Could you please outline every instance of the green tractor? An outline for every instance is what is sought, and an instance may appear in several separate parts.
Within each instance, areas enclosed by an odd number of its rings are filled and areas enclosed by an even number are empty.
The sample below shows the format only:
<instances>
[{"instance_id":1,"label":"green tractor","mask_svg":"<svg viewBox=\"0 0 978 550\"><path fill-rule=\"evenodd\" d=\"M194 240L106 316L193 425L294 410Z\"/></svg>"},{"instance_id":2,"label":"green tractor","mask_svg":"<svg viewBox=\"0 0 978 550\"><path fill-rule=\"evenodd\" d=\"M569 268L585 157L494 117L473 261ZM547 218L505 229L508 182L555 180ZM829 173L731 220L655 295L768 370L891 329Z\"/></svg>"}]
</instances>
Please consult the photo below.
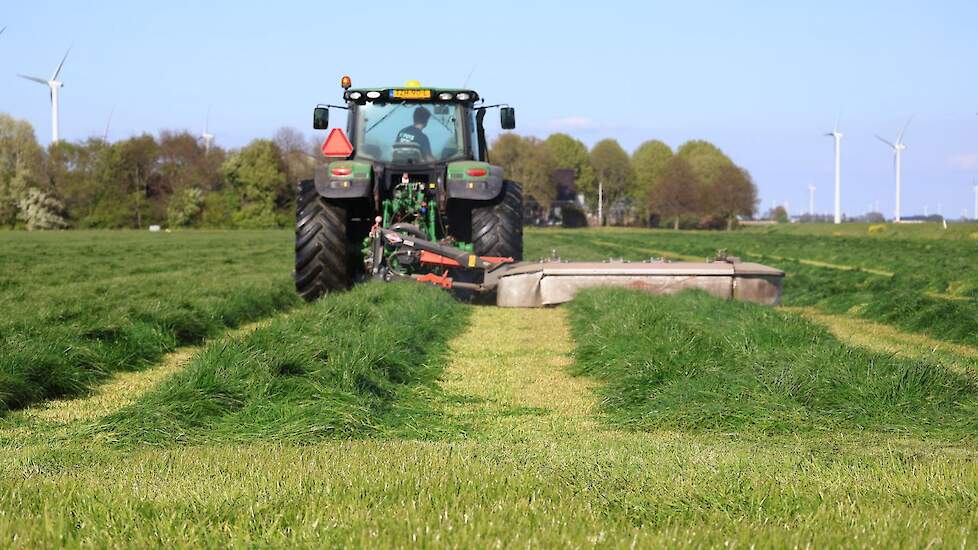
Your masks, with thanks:
<instances>
[{"instance_id":1,"label":"green tractor","mask_svg":"<svg viewBox=\"0 0 978 550\"><path fill-rule=\"evenodd\" d=\"M504 179L503 168L489 164L483 120L489 109L500 108L500 126L507 131L515 127L515 110L505 105L486 105L473 90L421 87L416 81L396 88L351 88L349 77L342 78L344 105L320 105L314 109L313 128L328 129L330 109L348 110L346 131L334 127L323 144L323 154L331 160L317 170L313 180L300 181L295 232L295 282L297 291L307 302L366 279L408 278L449 288L484 290L486 273L501 265L522 260L522 189L518 183Z\"/></svg>"}]
</instances>

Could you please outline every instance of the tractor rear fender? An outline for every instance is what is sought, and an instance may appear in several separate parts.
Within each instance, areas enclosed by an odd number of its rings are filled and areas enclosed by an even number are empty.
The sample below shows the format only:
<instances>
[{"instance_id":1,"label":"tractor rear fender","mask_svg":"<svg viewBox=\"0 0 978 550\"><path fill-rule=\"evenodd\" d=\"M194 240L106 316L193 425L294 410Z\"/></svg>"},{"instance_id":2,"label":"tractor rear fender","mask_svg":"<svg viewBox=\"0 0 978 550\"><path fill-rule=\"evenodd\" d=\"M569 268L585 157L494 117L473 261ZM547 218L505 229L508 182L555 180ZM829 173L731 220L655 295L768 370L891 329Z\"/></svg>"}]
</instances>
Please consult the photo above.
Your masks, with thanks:
<instances>
[{"instance_id":1,"label":"tractor rear fender","mask_svg":"<svg viewBox=\"0 0 978 550\"><path fill-rule=\"evenodd\" d=\"M449 163L447 169L447 180L446 189L448 198L471 200L491 200L498 197L503 187L503 169L485 162L473 161L460 161Z\"/></svg>"},{"instance_id":2,"label":"tractor rear fender","mask_svg":"<svg viewBox=\"0 0 978 550\"><path fill-rule=\"evenodd\" d=\"M316 169L314 179L316 190L322 197L336 199L362 198L372 196L372 167L370 163L355 161L345 160L332 162Z\"/></svg>"}]
</instances>

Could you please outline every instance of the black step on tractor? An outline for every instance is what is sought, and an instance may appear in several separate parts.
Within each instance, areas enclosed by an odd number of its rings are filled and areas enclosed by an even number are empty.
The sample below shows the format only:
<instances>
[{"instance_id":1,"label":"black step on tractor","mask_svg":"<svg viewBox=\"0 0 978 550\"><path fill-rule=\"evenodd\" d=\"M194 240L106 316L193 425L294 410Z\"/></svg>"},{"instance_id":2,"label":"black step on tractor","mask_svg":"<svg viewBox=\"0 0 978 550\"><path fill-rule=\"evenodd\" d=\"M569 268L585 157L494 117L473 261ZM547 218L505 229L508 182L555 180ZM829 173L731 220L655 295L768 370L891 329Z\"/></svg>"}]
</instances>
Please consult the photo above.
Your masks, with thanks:
<instances>
[{"instance_id":1,"label":"black step on tractor","mask_svg":"<svg viewBox=\"0 0 978 550\"><path fill-rule=\"evenodd\" d=\"M410 279L439 286L483 293L492 290L491 272L523 258L522 186L506 179L502 168L489 163L484 120L489 109L499 108L501 129L508 130L515 128L515 110L505 105L487 105L474 90L424 87L413 81L399 88L352 88L349 77L342 77L344 105L319 105L314 110L313 127L320 130L328 129L330 109L348 111L346 130L333 127L323 144L323 154L331 160L317 170L313 179L299 183L295 239L295 282L297 291L307 302L367 279Z\"/></svg>"}]
</instances>

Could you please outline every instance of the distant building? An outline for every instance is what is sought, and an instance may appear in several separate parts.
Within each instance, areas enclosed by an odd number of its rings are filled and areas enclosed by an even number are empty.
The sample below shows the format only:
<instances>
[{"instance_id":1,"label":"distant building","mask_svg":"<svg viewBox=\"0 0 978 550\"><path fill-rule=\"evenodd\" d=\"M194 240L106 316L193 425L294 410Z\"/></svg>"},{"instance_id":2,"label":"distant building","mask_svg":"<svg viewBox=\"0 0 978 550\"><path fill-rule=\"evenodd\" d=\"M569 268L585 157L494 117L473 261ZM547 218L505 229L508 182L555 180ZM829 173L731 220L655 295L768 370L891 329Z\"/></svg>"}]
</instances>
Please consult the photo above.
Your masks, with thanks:
<instances>
[{"instance_id":1,"label":"distant building","mask_svg":"<svg viewBox=\"0 0 978 550\"><path fill-rule=\"evenodd\" d=\"M576 185L576 171L572 169L558 169L551 173L551 182L555 190L555 197L551 204L548 220L548 225L561 225L565 227L584 227L588 225L583 200L583 195L579 194Z\"/></svg>"}]
</instances>

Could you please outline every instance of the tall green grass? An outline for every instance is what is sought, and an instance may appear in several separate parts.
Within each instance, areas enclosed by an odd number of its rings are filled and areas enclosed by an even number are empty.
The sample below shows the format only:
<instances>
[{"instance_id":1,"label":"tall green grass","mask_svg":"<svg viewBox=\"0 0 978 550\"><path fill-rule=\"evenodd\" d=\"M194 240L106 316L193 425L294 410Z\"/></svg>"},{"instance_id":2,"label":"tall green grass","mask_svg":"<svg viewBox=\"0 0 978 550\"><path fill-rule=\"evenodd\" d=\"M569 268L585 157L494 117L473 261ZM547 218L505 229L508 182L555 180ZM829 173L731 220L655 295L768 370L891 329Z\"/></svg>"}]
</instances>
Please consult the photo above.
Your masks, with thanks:
<instances>
[{"instance_id":1,"label":"tall green grass","mask_svg":"<svg viewBox=\"0 0 978 550\"><path fill-rule=\"evenodd\" d=\"M444 291L411 283L362 285L349 292L331 295L311 306L237 339L209 344L184 371L102 423L100 430L112 439L129 442L162 443L225 440L280 440L307 442L323 439L395 434L410 437L432 437L452 428L433 405L437 391L435 380L443 368L447 340L464 327L467 309Z\"/></svg>"},{"instance_id":2,"label":"tall green grass","mask_svg":"<svg viewBox=\"0 0 978 550\"><path fill-rule=\"evenodd\" d=\"M938 361L919 361L883 355L843 345L824 329L800 317L755 305L719 300L702 293L686 293L676 296L655 296L619 289L599 289L580 293L570 306L573 333L577 343L576 372L603 379L603 408L615 423L632 428L790 433L807 431L864 430L953 437L972 437L978 429L978 385L972 374L954 372Z\"/></svg>"},{"instance_id":3,"label":"tall green grass","mask_svg":"<svg viewBox=\"0 0 978 550\"><path fill-rule=\"evenodd\" d=\"M259 319L298 304L290 279L292 253L289 232L204 232L164 233L99 231L46 233L0 232L0 385L0 414L49 398L82 395L113 372L142 368L177 346L197 343L243 322Z\"/></svg>"}]
</instances>

